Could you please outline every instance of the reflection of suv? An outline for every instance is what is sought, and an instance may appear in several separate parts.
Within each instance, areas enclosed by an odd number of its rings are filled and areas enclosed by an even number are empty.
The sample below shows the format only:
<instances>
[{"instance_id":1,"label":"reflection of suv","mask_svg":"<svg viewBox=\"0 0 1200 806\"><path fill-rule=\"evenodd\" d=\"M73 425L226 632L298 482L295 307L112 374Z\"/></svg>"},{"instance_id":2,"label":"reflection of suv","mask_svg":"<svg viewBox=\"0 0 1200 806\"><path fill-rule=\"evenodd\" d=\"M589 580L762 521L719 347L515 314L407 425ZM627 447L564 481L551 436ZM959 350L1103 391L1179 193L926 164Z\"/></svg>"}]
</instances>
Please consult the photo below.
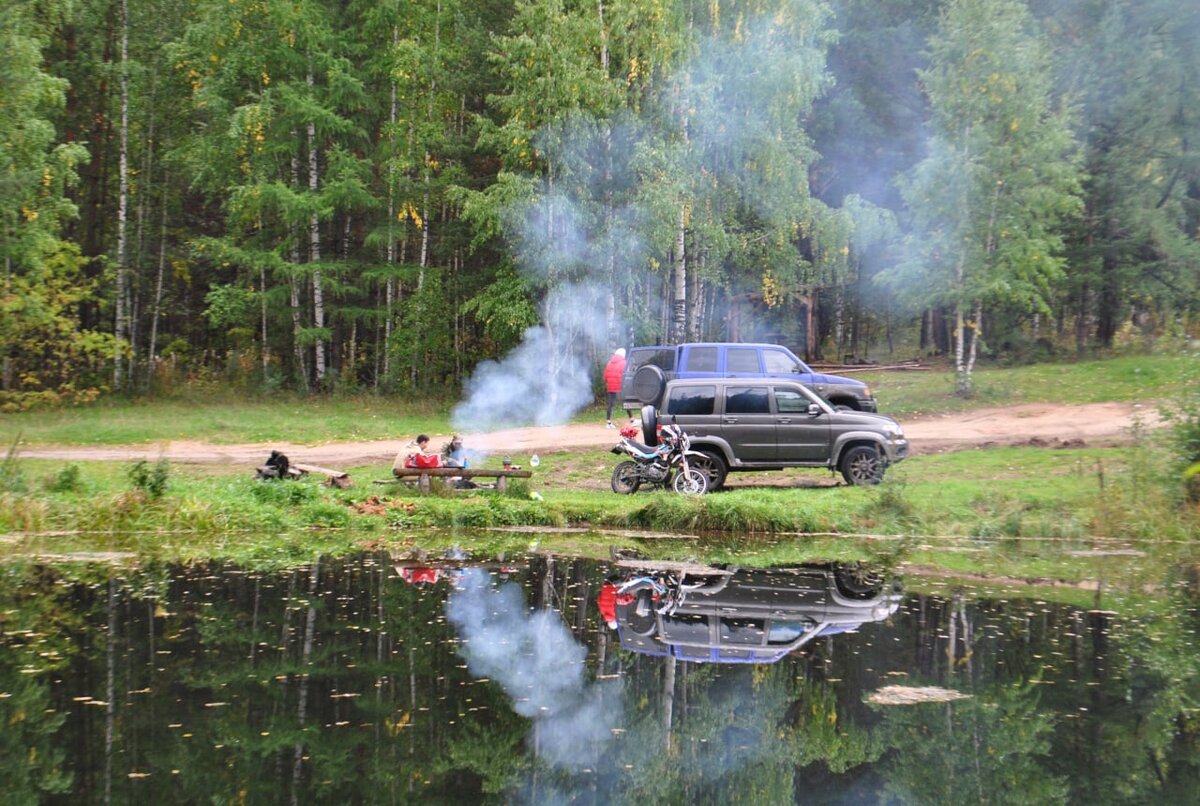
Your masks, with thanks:
<instances>
[{"instance_id":1,"label":"reflection of suv","mask_svg":"<svg viewBox=\"0 0 1200 806\"><path fill-rule=\"evenodd\" d=\"M717 576L695 577L685 576L660 595L654 581L634 590L633 600L617 605L616 612L622 647L638 652L700 662L739 663L773 663L819 636L827 636L855 629L864 623L885 620L899 608L899 587L857 566L815 565L784 569L729 569Z\"/></svg>"},{"instance_id":2,"label":"reflection of suv","mask_svg":"<svg viewBox=\"0 0 1200 806\"><path fill-rule=\"evenodd\" d=\"M785 347L768 344L713 343L692 343L675 346L634 347L628 351L622 387L622 401L625 408L634 409L646 404L658 406L667 380L730 377L735 378L764 377L799 381L836 406L862 411L877 411L876 401L866 384L849 378L816 373Z\"/></svg>"},{"instance_id":3,"label":"reflection of suv","mask_svg":"<svg viewBox=\"0 0 1200 806\"><path fill-rule=\"evenodd\" d=\"M644 439L651 440L659 418L667 418L681 426L690 437L691 449L705 455L688 462L704 470L709 478L709 491L720 487L729 471L776 470L788 467L822 467L839 470L849 484L870 484L880 482L887 466L906 457L908 446L898 422L882 415L836 409L801 382L761 378L712 378L700 380L676 380L666 383L661 410L656 413L649 405L643 408Z\"/></svg>"}]
</instances>

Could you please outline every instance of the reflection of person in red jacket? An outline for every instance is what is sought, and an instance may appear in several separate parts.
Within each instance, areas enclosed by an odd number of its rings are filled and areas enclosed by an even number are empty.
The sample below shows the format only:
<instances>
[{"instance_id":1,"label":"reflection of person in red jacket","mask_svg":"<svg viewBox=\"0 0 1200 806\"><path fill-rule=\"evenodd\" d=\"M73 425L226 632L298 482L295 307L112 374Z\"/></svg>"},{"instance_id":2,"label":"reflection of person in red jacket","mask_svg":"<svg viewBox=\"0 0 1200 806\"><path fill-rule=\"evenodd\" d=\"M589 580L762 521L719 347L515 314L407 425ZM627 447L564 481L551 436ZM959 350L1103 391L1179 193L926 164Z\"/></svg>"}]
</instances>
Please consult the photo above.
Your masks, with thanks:
<instances>
[{"instance_id":1,"label":"reflection of person in red jacket","mask_svg":"<svg viewBox=\"0 0 1200 806\"><path fill-rule=\"evenodd\" d=\"M626 366L626 352L624 348L618 348L606 364L603 374L607 395L606 428L615 428L612 420L612 412L618 395L621 391L622 381Z\"/></svg>"},{"instance_id":2,"label":"reflection of person in red jacket","mask_svg":"<svg viewBox=\"0 0 1200 806\"><path fill-rule=\"evenodd\" d=\"M602 584L597 599L598 608L602 617L610 629L617 629L618 625L616 614L616 605L626 605L634 602L634 595L627 593L619 594L616 582L610 580Z\"/></svg>"}]
</instances>

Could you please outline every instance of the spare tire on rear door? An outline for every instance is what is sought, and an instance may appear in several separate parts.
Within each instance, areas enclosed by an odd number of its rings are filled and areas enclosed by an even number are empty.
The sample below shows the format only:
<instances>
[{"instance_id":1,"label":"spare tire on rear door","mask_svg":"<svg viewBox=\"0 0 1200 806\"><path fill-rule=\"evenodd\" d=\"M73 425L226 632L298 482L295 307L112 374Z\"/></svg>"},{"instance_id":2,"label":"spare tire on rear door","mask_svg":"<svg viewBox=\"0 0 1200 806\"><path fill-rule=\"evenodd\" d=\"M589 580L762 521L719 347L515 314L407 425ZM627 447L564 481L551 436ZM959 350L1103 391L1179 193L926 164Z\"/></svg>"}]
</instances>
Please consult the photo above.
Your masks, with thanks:
<instances>
[{"instance_id":1,"label":"spare tire on rear door","mask_svg":"<svg viewBox=\"0 0 1200 806\"><path fill-rule=\"evenodd\" d=\"M636 370L630 384L630 392L632 399L644 404L657 405L660 401L665 385L665 377L661 368L652 364L646 364Z\"/></svg>"},{"instance_id":2,"label":"spare tire on rear door","mask_svg":"<svg viewBox=\"0 0 1200 806\"><path fill-rule=\"evenodd\" d=\"M642 432L642 443L652 448L658 444L657 429L657 414L654 405L646 405L641 408Z\"/></svg>"}]
</instances>

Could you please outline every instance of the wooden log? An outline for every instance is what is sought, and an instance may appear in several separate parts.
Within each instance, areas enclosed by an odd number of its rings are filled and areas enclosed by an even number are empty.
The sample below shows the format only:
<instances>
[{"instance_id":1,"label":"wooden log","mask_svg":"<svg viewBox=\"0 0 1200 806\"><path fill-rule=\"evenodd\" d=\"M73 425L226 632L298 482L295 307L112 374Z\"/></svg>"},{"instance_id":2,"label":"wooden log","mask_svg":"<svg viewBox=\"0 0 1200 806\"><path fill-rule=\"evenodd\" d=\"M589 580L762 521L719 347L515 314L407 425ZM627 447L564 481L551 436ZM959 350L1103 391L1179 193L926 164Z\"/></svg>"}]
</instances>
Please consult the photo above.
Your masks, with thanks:
<instances>
[{"instance_id":1,"label":"wooden log","mask_svg":"<svg viewBox=\"0 0 1200 806\"><path fill-rule=\"evenodd\" d=\"M338 470L302 463L291 463L289 470L294 469L304 473L317 473L327 476L326 485L342 488L346 488L351 486L351 480L348 473Z\"/></svg>"}]
</instances>

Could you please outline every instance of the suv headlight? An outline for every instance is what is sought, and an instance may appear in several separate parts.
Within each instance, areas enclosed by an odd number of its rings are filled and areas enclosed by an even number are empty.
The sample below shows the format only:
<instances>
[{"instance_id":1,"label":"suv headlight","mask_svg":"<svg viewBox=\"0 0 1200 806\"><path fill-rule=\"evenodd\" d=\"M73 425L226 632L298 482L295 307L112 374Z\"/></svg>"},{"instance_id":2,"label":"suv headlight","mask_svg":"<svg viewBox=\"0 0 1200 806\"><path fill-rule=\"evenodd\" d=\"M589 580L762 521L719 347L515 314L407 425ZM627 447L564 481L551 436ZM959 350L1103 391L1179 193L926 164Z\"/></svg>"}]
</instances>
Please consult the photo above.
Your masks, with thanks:
<instances>
[{"instance_id":1,"label":"suv headlight","mask_svg":"<svg viewBox=\"0 0 1200 806\"><path fill-rule=\"evenodd\" d=\"M895 440L903 438L902 430L898 425L888 424L883 427L883 432L886 437L892 440Z\"/></svg>"},{"instance_id":2,"label":"suv headlight","mask_svg":"<svg viewBox=\"0 0 1200 806\"><path fill-rule=\"evenodd\" d=\"M868 399L872 397L872 394L869 386L865 386L862 390L863 397Z\"/></svg>"}]
</instances>

